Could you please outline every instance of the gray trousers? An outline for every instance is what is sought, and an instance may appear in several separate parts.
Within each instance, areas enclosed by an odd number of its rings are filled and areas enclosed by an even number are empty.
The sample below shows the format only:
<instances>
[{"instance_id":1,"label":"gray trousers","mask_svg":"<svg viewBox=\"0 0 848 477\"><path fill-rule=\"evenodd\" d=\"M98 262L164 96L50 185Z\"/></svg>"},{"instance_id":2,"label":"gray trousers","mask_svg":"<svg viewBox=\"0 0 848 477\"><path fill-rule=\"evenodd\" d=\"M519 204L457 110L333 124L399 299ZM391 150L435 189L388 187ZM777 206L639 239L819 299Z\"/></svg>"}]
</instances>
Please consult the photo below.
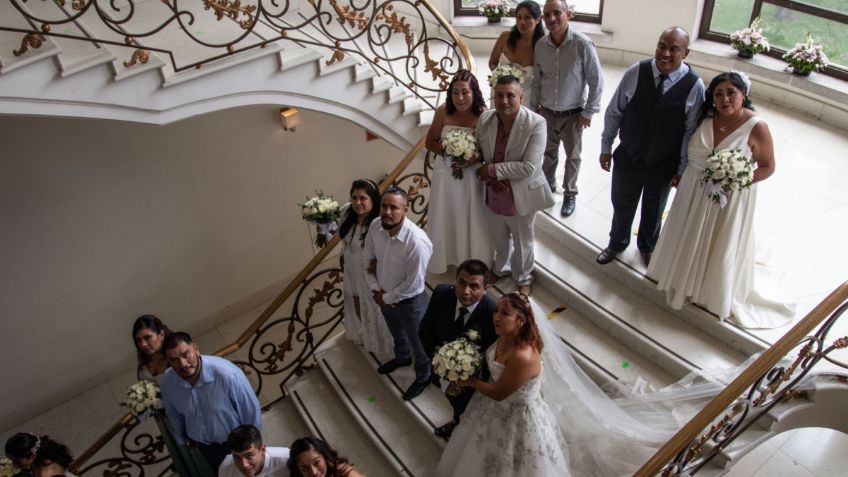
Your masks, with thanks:
<instances>
[{"instance_id":1,"label":"gray trousers","mask_svg":"<svg viewBox=\"0 0 848 477\"><path fill-rule=\"evenodd\" d=\"M534 230L535 212L525 216L517 215L509 217L494 213L486 206L486 211L490 225L490 232L495 248L495 263L493 269L494 273L501 273L509 269L513 278L519 286L532 284L535 261L534 256Z\"/></svg>"},{"instance_id":2,"label":"gray trousers","mask_svg":"<svg viewBox=\"0 0 848 477\"><path fill-rule=\"evenodd\" d=\"M430 379L431 362L421 343L418 332L420 324L428 304L427 295L423 292L421 294L393 305L382 306L381 310L394 341L395 362L404 362L413 357L416 376L416 381L426 381Z\"/></svg>"},{"instance_id":3,"label":"gray trousers","mask_svg":"<svg viewBox=\"0 0 848 477\"><path fill-rule=\"evenodd\" d=\"M574 196L578 194L577 181L581 164L582 138L582 130L576 129L577 119L580 113L573 114L568 116L556 116L544 107L540 109L540 114L545 118L547 126L547 139L542 168L551 190L555 190L556 180L555 176L559 161L558 151L560 143L563 143L566 157L563 184L562 184L564 196Z\"/></svg>"}]
</instances>

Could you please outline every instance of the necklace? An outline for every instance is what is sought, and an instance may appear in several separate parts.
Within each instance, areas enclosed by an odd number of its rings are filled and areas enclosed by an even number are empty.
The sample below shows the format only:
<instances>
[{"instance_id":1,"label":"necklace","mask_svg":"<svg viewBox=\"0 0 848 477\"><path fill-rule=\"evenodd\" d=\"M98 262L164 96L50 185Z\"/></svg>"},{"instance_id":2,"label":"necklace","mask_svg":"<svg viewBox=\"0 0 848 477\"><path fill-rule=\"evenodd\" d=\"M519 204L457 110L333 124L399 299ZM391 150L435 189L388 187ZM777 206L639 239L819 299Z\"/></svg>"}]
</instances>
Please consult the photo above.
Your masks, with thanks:
<instances>
[{"instance_id":1,"label":"necklace","mask_svg":"<svg viewBox=\"0 0 848 477\"><path fill-rule=\"evenodd\" d=\"M720 132L725 132L732 126L736 127L735 126L743 120L744 120L744 114L740 114L740 118L736 120L731 123L724 126L720 125L718 121L714 120L714 122Z\"/></svg>"}]
</instances>

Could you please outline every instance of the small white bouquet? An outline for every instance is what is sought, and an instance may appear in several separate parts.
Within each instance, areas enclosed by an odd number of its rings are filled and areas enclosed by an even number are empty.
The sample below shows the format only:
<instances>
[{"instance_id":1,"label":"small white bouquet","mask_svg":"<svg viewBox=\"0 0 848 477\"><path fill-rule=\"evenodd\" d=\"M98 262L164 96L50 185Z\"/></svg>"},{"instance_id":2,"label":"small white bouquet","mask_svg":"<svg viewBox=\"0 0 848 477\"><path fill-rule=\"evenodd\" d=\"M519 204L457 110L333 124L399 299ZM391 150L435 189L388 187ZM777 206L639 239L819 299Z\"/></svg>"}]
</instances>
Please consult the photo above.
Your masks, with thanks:
<instances>
[{"instance_id":1,"label":"small white bouquet","mask_svg":"<svg viewBox=\"0 0 848 477\"><path fill-rule=\"evenodd\" d=\"M754 164L753 159L745 156L740 148L716 150L707 158L707 166L700 182L707 185L707 195L723 208L727 205L727 195L732 192L744 189L751 186L753 179Z\"/></svg>"},{"instance_id":2,"label":"small white bouquet","mask_svg":"<svg viewBox=\"0 0 848 477\"><path fill-rule=\"evenodd\" d=\"M302 218L308 222L315 223L317 230L317 235L315 241L316 245L320 248L326 246L329 240L336 232L338 228L337 221L340 216L340 208L339 204L332 196L328 195L321 191L316 191L316 196L311 198L307 198L306 202L297 205L301 206L302 214Z\"/></svg>"},{"instance_id":3,"label":"small white bouquet","mask_svg":"<svg viewBox=\"0 0 848 477\"><path fill-rule=\"evenodd\" d=\"M156 383L151 381L142 380L128 387L126 399L120 405L127 407L131 413L140 419L144 419L157 410L161 410L163 406L160 389Z\"/></svg>"},{"instance_id":4,"label":"small white bouquet","mask_svg":"<svg viewBox=\"0 0 848 477\"><path fill-rule=\"evenodd\" d=\"M447 134L442 141L446 157L451 161L452 169L452 177L458 180L464 178L463 169L477 150L477 142L473 132L466 129L454 129Z\"/></svg>"},{"instance_id":5,"label":"small white bouquet","mask_svg":"<svg viewBox=\"0 0 848 477\"><path fill-rule=\"evenodd\" d=\"M465 336L442 345L436 352L432 363L435 371L438 376L449 383L446 395L458 395L462 389L455 383L468 380L480 371L483 361L479 346L474 343L480 338L477 330L470 330Z\"/></svg>"},{"instance_id":6,"label":"small white bouquet","mask_svg":"<svg viewBox=\"0 0 848 477\"><path fill-rule=\"evenodd\" d=\"M484 16L491 20L499 21L501 18L509 15L510 5L510 0L483 0L478 5L478 12Z\"/></svg>"},{"instance_id":7,"label":"small white bouquet","mask_svg":"<svg viewBox=\"0 0 848 477\"><path fill-rule=\"evenodd\" d=\"M739 56L747 58L751 58L754 54L766 52L770 50L770 45L767 39L763 34L760 24L760 18L756 17L749 27L730 34L731 46L733 49L739 52Z\"/></svg>"},{"instance_id":8,"label":"small white bouquet","mask_svg":"<svg viewBox=\"0 0 848 477\"><path fill-rule=\"evenodd\" d=\"M0 477L12 477L19 473L20 471L11 460L7 457L3 456L0 460Z\"/></svg>"},{"instance_id":9,"label":"small white bouquet","mask_svg":"<svg viewBox=\"0 0 848 477\"><path fill-rule=\"evenodd\" d=\"M823 49L822 45L815 42L815 41L809 32L804 43L796 43L795 47L786 52L782 58L791 66L796 74L807 75L812 72L823 69L830 64L829 60Z\"/></svg>"},{"instance_id":10,"label":"small white bouquet","mask_svg":"<svg viewBox=\"0 0 848 477\"><path fill-rule=\"evenodd\" d=\"M489 77L489 83L492 88L496 86L498 79L503 76L513 76L517 78L522 85L525 81L525 71L520 65L510 62L506 63L501 63L494 69Z\"/></svg>"}]
</instances>

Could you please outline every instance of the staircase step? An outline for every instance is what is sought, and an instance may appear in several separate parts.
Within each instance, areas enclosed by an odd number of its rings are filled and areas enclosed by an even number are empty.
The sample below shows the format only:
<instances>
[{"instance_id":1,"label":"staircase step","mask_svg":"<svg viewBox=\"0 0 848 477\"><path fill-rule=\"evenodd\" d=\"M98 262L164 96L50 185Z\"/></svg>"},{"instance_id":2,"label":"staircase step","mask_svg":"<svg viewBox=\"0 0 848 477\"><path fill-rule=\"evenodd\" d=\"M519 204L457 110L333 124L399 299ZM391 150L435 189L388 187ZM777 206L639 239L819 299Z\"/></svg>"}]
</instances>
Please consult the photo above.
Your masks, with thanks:
<instances>
[{"instance_id":1,"label":"staircase step","mask_svg":"<svg viewBox=\"0 0 848 477\"><path fill-rule=\"evenodd\" d=\"M351 414L372 441L373 446L381 451L393 464L396 474L425 476L430 474L440 457L442 448L410 422L408 412L398 398L383 382L363 358L355 345L343 338L336 340L334 345L321 351L318 356L319 366Z\"/></svg>"},{"instance_id":2,"label":"staircase step","mask_svg":"<svg viewBox=\"0 0 848 477\"><path fill-rule=\"evenodd\" d=\"M418 113L419 123L418 122L419 127L429 127L432 123L435 114L434 110L427 109Z\"/></svg>"},{"instance_id":3,"label":"staircase step","mask_svg":"<svg viewBox=\"0 0 848 477\"><path fill-rule=\"evenodd\" d=\"M285 388L288 395L309 429L311 434L320 437L338 451L340 455L347 458L361 471L366 475L380 476L397 475L397 471L363 434L359 425L349 411L339 400L333 387L319 370L314 369L307 372L302 376L286 384Z\"/></svg>"},{"instance_id":4,"label":"staircase step","mask_svg":"<svg viewBox=\"0 0 848 477\"><path fill-rule=\"evenodd\" d=\"M415 114L427 109L427 105L417 97L411 97L403 100L403 114L408 115Z\"/></svg>"},{"instance_id":5,"label":"staircase step","mask_svg":"<svg viewBox=\"0 0 848 477\"><path fill-rule=\"evenodd\" d=\"M29 47L27 51L18 57L13 54L13 50L19 50L26 34L6 31L0 31L0 74L4 74L32 63L61 54L61 50L50 36L44 36L44 43L37 49ZM3 20L4 26L29 30L33 28L10 2L0 2L0 16ZM19 4L20 8L30 12L29 4Z\"/></svg>"},{"instance_id":6,"label":"staircase step","mask_svg":"<svg viewBox=\"0 0 848 477\"><path fill-rule=\"evenodd\" d=\"M341 71L348 70L357 66L359 61L356 57L350 54L346 54L344 58L341 60L328 65L327 60L319 62L319 75L324 76Z\"/></svg>"},{"instance_id":7,"label":"staircase step","mask_svg":"<svg viewBox=\"0 0 848 477\"><path fill-rule=\"evenodd\" d=\"M296 68L302 65L322 60L323 56L321 53L309 48L305 48L292 43L286 45L279 53L280 64L281 64L280 70L284 71Z\"/></svg>"},{"instance_id":8,"label":"staircase step","mask_svg":"<svg viewBox=\"0 0 848 477\"><path fill-rule=\"evenodd\" d=\"M372 80L372 93L376 94L381 92L390 90L394 84L393 80L382 76L375 76Z\"/></svg>"},{"instance_id":9,"label":"staircase step","mask_svg":"<svg viewBox=\"0 0 848 477\"><path fill-rule=\"evenodd\" d=\"M388 103L390 104L399 103L413 96L409 89L404 86L394 86L389 89L389 96Z\"/></svg>"},{"instance_id":10,"label":"staircase step","mask_svg":"<svg viewBox=\"0 0 848 477\"><path fill-rule=\"evenodd\" d=\"M277 44L270 44L263 48L257 48L224 58L202 65L202 67L181 71L177 73L172 73L163 84L164 88L187 82L202 76L226 69L264 57L277 54L282 50L281 46Z\"/></svg>"},{"instance_id":11,"label":"staircase step","mask_svg":"<svg viewBox=\"0 0 848 477\"><path fill-rule=\"evenodd\" d=\"M288 396L272 404L268 410L262 413L262 422L263 426L262 431L263 441L270 446L279 447L290 447L293 442L298 438L311 434L310 428L300 415L292 397Z\"/></svg>"},{"instance_id":12,"label":"staircase step","mask_svg":"<svg viewBox=\"0 0 848 477\"><path fill-rule=\"evenodd\" d=\"M359 63L355 69L354 81L360 82L374 77L378 75L377 71L367 63Z\"/></svg>"}]
</instances>

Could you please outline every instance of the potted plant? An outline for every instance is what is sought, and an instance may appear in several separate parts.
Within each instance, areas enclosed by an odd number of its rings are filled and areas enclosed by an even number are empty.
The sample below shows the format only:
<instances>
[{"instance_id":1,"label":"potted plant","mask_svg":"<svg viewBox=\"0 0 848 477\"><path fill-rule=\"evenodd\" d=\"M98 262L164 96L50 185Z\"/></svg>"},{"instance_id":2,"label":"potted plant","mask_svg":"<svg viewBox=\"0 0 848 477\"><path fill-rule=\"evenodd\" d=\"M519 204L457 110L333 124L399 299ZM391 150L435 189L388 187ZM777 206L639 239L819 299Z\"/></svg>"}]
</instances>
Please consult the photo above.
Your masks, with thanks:
<instances>
[{"instance_id":1,"label":"potted plant","mask_svg":"<svg viewBox=\"0 0 848 477\"><path fill-rule=\"evenodd\" d=\"M479 13L487 18L489 23L499 23L502 17L509 15L510 7L510 0L483 0L478 6Z\"/></svg>"},{"instance_id":2,"label":"potted plant","mask_svg":"<svg viewBox=\"0 0 848 477\"><path fill-rule=\"evenodd\" d=\"M829 65L829 60L824 51L822 45L815 42L810 32L808 32L805 43L796 43L795 47L786 52L782 57L792 68L795 75L807 76L813 71L821 70Z\"/></svg>"},{"instance_id":3,"label":"potted plant","mask_svg":"<svg viewBox=\"0 0 848 477\"><path fill-rule=\"evenodd\" d=\"M763 34L760 25L760 18L756 17L749 27L730 34L731 47L738 52L739 57L750 59L756 54L766 52L770 50L770 45L767 39Z\"/></svg>"}]
</instances>

